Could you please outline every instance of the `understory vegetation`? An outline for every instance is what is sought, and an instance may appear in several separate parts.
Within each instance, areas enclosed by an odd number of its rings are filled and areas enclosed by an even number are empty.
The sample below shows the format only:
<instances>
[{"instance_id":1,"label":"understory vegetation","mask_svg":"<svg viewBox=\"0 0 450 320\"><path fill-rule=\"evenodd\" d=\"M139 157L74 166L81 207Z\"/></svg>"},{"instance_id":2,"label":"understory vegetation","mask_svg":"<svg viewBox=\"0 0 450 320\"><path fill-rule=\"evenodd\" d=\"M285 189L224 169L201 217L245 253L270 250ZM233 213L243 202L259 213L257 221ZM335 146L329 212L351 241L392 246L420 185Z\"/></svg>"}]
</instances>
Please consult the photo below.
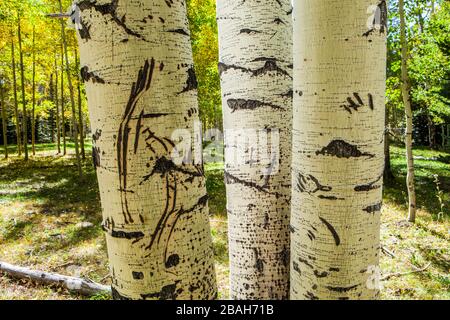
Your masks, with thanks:
<instances>
[{"instance_id":1,"label":"understory vegetation","mask_svg":"<svg viewBox=\"0 0 450 320\"><path fill-rule=\"evenodd\" d=\"M37 155L26 162L14 156L0 162L0 260L34 269L81 277L105 284L110 284L105 239L101 226L102 219L96 175L88 151L92 146L86 141L87 160L83 162L84 177L80 183L77 173L73 148L69 142L68 156L56 156L54 144L42 144L37 146ZM450 166L446 160L450 153L433 151L426 148L415 148L414 153L416 158L417 190L419 204L417 224L407 223L407 198L405 182L406 166L403 147L391 146L392 168L396 179L384 188L384 206L382 212L381 241L382 246L380 251L381 263L382 299L450 299L450 249L448 245L450 238ZM206 173L216 270L219 289L219 298L224 299L228 298L227 216L222 163L213 163L205 165ZM0 299L86 299L62 289L39 285L26 280L18 280L0 274ZM98 295L89 299L109 299L108 295Z\"/></svg>"}]
</instances>

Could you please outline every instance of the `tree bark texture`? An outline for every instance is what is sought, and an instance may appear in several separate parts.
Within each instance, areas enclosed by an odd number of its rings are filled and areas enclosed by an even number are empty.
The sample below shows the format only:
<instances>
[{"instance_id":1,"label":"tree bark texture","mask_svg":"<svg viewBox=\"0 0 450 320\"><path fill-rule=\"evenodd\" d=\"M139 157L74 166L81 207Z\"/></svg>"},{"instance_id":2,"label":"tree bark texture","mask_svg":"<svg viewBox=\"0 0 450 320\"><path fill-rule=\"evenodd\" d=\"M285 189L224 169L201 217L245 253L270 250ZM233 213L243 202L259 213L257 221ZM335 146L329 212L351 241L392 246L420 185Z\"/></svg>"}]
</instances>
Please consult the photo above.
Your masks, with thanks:
<instances>
[{"instance_id":1,"label":"tree bark texture","mask_svg":"<svg viewBox=\"0 0 450 320\"><path fill-rule=\"evenodd\" d=\"M184 129L184 141L194 142L192 154L201 154L200 130L193 130L198 119L197 84L194 71L185 1L141 0L86 1L75 1L72 17L77 26L80 48L81 76L85 83L94 142L93 155L99 182L111 273L113 279L112 290L114 299L213 299L217 295L212 246L208 217L208 204L203 167L198 158L180 162L175 155L180 152L174 131Z\"/></svg>"},{"instance_id":2,"label":"tree bark texture","mask_svg":"<svg viewBox=\"0 0 450 320\"><path fill-rule=\"evenodd\" d=\"M384 139L387 5L385 1L363 0L359 1L299 0L294 3L293 29L294 75L292 192L291 241L291 299L373 299L378 297L380 211L382 203L382 186L384 162Z\"/></svg>"},{"instance_id":3,"label":"tree bark texture","mask_svg":"<svg viewBox=\"0 0 450 320\"><path fill-rule=\"evenodd\" d=\"M229 239L230 273L230 296L235 299L287 299L289 295L289 228L292 106L292 41L291 4L289 0L252 1L228 0L217 2L217 18L219 30L220 57L219 68L221 82L225 139L225 180L226 184Z\"/></svg>"}]
</instances>

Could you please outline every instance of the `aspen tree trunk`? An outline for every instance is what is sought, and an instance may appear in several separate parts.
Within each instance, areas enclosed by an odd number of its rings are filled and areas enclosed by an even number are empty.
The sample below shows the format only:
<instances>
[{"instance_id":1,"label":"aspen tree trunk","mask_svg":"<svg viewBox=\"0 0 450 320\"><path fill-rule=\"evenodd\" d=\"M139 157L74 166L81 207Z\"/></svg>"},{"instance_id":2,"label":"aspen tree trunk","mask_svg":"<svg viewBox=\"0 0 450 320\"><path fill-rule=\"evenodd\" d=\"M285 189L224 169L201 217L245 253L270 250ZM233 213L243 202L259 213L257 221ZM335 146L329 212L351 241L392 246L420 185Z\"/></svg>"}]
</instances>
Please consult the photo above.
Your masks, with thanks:
<instances>
[{"instance_id":1,"label":"aspen tree trunk","mask_svg":"<svg viewBox=\"0 0 450 320\"><path fill-rule=\"evenodd\" d=\"M373 299L378 297L379 232L384 162L385 89L387 8L385 1L363 0L359 1L301 0L295 2L293 19L294 59L293 152L292 175L291 256L291 299Z\"/></svg>"},{"instance_id":2,"label":"aspen tree trunk","mask_svg":"<svg viewBox=\"0 0 450 320\"><path fill-rule=\"evenodd\" d=\"M67 152L66 147L66 132L65 113L64 92L64 51L63 44L61 44L61 83L60 87L61 93L61 130L63 141L63 155L66 155Z\"/></svg>"},{"instance_id":3,"label":"aspen tree trunk","mask_svg":"<svg viewBox=\"0 0 450 320\"><path fill-rule=\"evenodd\" d=\"M55 89L54 100L56 111L56 116L57 136L57 148L58 152L56 153L60 154L61 152L61 135L59 106L58 95L58 82L59 84L58 77L58 76L57 55L55 51Z\"/></svg>"},{"instance_id":4,"label":"aspen tree trunk","mask_svg":"<svg viewBox=\"0 0 450 320\"><path fill-rule=\"evenodd\" d=\"M8 157L8 151L7 146L8 148L7 135L7 121L8 121L7 117L6 108L6 104L4 100L4 93L3 86L0 86L0 100L1 104L2 128L3 138L4 152L4 156L6 160Z\"/></svg>"},{"instance_id":5,"label":"aspen tree trunk","mask_svg":"<svg viewBox=\"0 0 450 320\"><path fill-rule=\"evenodd\" d=\"M416 210L415 178L413 154L412 147L413 121L412 116L411 99L409 91L410 87L408 71L407 66L408 52L407 48L406 31L404 4L404 0L399 0L400 26L401 57L401 70L402 94L405 111L406 122L405 141L407 165L407 176L406 181L408 192L408 221L415 222Z\"/></svg>"},{"instance_id":6,"label":"aspen tree trunk","mask_svg":"<svg viewBox=\"0 0 450 320\"><path fill-rule=\"evenodd\" d=\"M68 53L66 37L65 32L64 20L61 20L61 32L65 61L65 66L69 91L71 106L72 116L72 120L71 122L73 126L72 134L73 142L74 140L76 159L78 172L80 179L82 176L82 172L80 154L79 149L78 136L76 114L76 109L75 104L73 84L72 85L70 66L68 57ZM62 13L62 5L61 0L59 0L60 13Z\"/></svg>"},{"instance_id":7,"label":"aspen tree trunk","mask_svg":"<svg viewBox=\"0 0 450 320\"><path fill-rule=\"evenodd\" d=\"M11 32L11 52L12 64L13 84L14 106L14 114L16 122L16 134L17 144L18 156L21 156L21 129L19 115L18 99L17 94L17 79L16 72L15 53L15 49L13 37L14 35L12 31Z\"/></svg>"},{"instance_id":8,"label":"aspen tree trunk","mask_svg":"<svg viewBox=\"0 0 450 320\"><path fill-rule=\"evenodd\" d=\"M19 51L20 63L21 83L22 99L23 111L22 122L23 138L24 160L28 160L28 150L27 146L28 142L27 117L26 103L25 90L25 85L24 64L23 57L22 42L21 27L21 23L20 16L18 16L18 35Z\"/></svg>"},{"instance_id":9,"label":"aspen tree trunk","mask_svg":"<svg viewBox=\"0 0 450 320\"><path fill-rule=\"evenodd\" d=\"M33 157L35 154L35 107L36 101L35 92L36 88L35 81L35 69L36 65L35 52L35 28L33 25L32 40L32 115L31 119L32 141L32 151Z\"/></svg>"},{"instance_id":10,"label":"aspen tree trunk","mask_svg":"<svg viewBox=\"0 0 450 320\"><path fill-rule=\"evenodd\" d=\"M212 245L208 217L208 205L201 154L200 130L195 128L198 121L197 86L193 65L185 1L146 0L134 1L129 0L97 1L76 1L72 16L77 26L80 48L81 74L86 86L94 144L93 155L99 182L112 279L112 290L114 299L212 299L216 297L216 289ZM178 129L184 129L183 142L194 142L192 154L197 156L193 159L185 151L186 159L181 164L177 156Z\"/></svg>"},{"instance_id":11,"label":"aspen tree trunk","mask_svg":"<svg viewBox=\"0 0 450 320\"><path fill-rule=\"evenodd\" d=\"M84 161L86 157L85 154L84 139L83 118L82 107L81 86L81 80L79 75L77 72L77 86L78 108L78 125L79 129L80 141L81 156ZM75 47L74 51L75 59L76 69L79 70L79 66L78 55L76 47Z\"/></svg>"},{"instance_id":12,"label":"aspen tree trunk","mask_svg":"<svg viewBox=\"0 0 450 320\"><path fill-rule=\"evenodd\" d=\"M51 120L51 129L52 143L55 143L55 121L56 123L55 116L55 112L54 110L50 110ZM51 101L53 102L55 98L54 94L53 75L54 77L53 73L50 74L49 89L49 101Z\"/></svg>"},{"instance_id":13,"label":"aspen tree trunk","mask_svg":"<svg viewBox=\"0 0 450 320\"><path fill-rule=\"evenodd\" d=\"M388 128L389 124L389 109L386 105L385 110L385 120L384 147L384 155L385 159L384 162L385 164L383 178L385 183L389 181L391 181L395 178L391 167L390 147L389 130Z\"/></svg>"},{"instance_id":14,"label":"aspen tree trunk","mask_svg":"<svg viewBox=\"0 0 450 320\"><path fill-rule=\"evenodd\" d=\"M257 1L228 0L217 2L217 18L219 30L220 57L219 70L221 81L225 138L225 176L229 225L230 283L230 294L233 299L287 299L289 295L289 237L291 142L292 108L292 44L291 17L292 9L289 0L256 2Z\"/></svg>"}]
</instances>

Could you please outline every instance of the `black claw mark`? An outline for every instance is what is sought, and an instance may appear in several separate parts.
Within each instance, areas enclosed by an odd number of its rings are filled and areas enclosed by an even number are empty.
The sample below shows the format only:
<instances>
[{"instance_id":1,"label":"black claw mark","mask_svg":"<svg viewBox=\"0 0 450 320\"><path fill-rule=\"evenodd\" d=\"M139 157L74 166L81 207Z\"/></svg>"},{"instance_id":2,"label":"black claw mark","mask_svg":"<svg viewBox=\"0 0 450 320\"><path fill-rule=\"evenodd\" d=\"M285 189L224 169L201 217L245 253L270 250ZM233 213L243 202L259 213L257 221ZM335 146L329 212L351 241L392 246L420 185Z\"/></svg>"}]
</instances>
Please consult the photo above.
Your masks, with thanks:
<instances>
[{"instance_id":1,"label":"black claw mark","mask_svg":"<svg viewBox=\"0 0 450 320\"><path fill-rule=\"evenodd\" d=\"M92 153L93 165L95 169L100 166L100 151L99 147L92 146Z\"/></svg>"},{"instance_id":2,"label":"black claw mark","mask_svg":"<svg viewBox=\"0 0 450 320\"><path fill-rule=\"evenodd\" d=\"M122 209L124 217L125 223L133 222L128 206L127 191L127 169L128 171L127 157L130 129L129 124L134 114L137 103L144 93L149 90L152 80L155 63L154 59L152 58L150 63L146 59L144 66L140 69L137 77L137 81L133 83L129 99L125 109L119 129L117 140L117 156L120 185Z\"/></svg>"},{"instance_id":3,"label":"black claw mark","mask_svg":"<svg viewBox=\"0 0 450 320\"><path fill-rule=\"evenodd\" d=\"M379 29L379 33L382 34L387 30L387 24L388 20L387 9L386 1L385 0L381 0L378 4L374 15L374 19L373 19L371 28L362 35L366 37L367 37L372 34L372 33L378 29Z\"/></svg>"},{"instance_id":4,"label":"black claw mark","mask_svg":"<svg viewBox=\"0 0 450 320\"><path fill-rule=\"evenodd\" d=\"M319 218L325 225L331 233L335 241L336 246L339 246L340 244L341 243L340 238L334 227L327 221L324 219L320 217Z\"/></svg>"},{"instance_id":5,"label":"black claw mark","mask_svg":"<svg viewBox=\"0 0 450 320\"><path fill-rule=\"evenodd\" d=\"M340 287L326 286L327 289L331 291L342 293L347 292L359 286L357 285L352 285L354 286L346 287Z\"/></svg>"},{"instance_id":6,"label":"black claw mark","mask_svg":"<svg viewBox=\"0 0 450 320\"><path fill-rule=\"evenodd\" d=\"M341 107L351 114L352 114L352 110L356 112L365 105L362 99L358 93L353 93L353 97L348 97L346 101L347 103L340 106ZM373 100L373 96L369 93L368 95L369 107L372 110L374 110ZM354 100L352 99L356 99L356 103Z\"/></svg>"},{"instance_id":7,"label":"black claw mark","mask_svg":"<svg viewBox=\"0 0 450 320\"><path fill-rule=\"evenodd\" d=\"M334 156L338 158L342 158L361 157L366 156L373 159L374 155L369 153L362 152L354 145L352 145L342 140L334 140L328 144L328 146L319 151L316 151L316 155Z\"/></svg>"},{"instance_id":8,"label":"black claw mark","mask_svg":"<svg viewBox=\"0 0 450 320\"><path fill-rule=\"evenodd\" d=\"M181 28L177 29L174 29L168 30L165 32L175 33L182 34L180 35L190 36L188 32L185 30Z\"/></svg>"}]
</instances>

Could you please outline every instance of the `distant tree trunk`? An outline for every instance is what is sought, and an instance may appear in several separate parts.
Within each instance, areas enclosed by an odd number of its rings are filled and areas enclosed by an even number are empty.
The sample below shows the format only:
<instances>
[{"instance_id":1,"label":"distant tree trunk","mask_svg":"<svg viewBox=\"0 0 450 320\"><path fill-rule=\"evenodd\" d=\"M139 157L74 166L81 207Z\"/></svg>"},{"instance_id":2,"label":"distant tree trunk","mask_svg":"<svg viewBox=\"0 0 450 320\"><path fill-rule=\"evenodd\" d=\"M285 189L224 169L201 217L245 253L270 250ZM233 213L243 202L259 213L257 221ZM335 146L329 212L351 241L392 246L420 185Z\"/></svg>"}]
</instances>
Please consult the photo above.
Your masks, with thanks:
<instances>
[{"instance_id":1,"label":"distant tree trunk","mask_svg":"<svg viewBox=\"0 0 450 320\"><path fill-rule=\"evenodd\" d=\"M52 109L49 111L50 115L51 126L50 124L51 130L51 142L54 143L55 143L55 113L53 109ZM53 73L50 74L49 89L49 100L53 102L54 100L54 96L53 77Z\"/></svg>"},{"instance_id":2,"label":"distant tree trunk","mask_svg":"<svg viewBox=\"0 0 450 320\"><path fill-rule=\"evenodd\" d=\"M431 149L435 149L436 147L436 127L430 115L428 113L427 115L427 119L429 135L429 146Z\"/></svg>"},{"instance_id":3,"label":"distant tree trunk","mask_svg":"<svg viewBox=\"0 0 450 320\"><path fill-rule=\"evenodd\" d=\"M2 132L3 136L4 154L5 159L9 158L8 157L8 151L7 132L7 121L8 121L7 117L6 108L6 104L4 100L4 89L2 85L0 83L0 97L2 121Z\"/></svg>"},{"instance_id":4,"label":"distant tree trunk","mask_svg":"<svg viewBox=\"0 0 450 320\"><path fill-rule=\"evenodd\" d=\"M291 0L257 2L253 1L228 0L217 2L217 18L219 30L220 58L219 69L223 102L223 123L225 134L225 176L229 225L230 277L230 294L233 299L287 299L289 295L289 240L291 144L292 90L292 39Z\"/></svg>"},{"instance_id":5,"label":"distant tree trunk","mask_svg":"<svg viewBox=\"0 0 450 320\"><path fill-rule=\"evenodd\" d=\"M63 44L61 44L61 84L60 88L61 92L61 129L63 141L63 155L66 155L67 152L66 147L66 132L65 113L64 92L64 51Z\"/></svg>"},{"instance_id":6,"label":"distant tree trunk","mask_svg":"<svg viewBox=\"0 0 450 320\"><path fill-rule=\"evenodd\" d=\"M35 154L35 106L36 102L35 91L36 91L35 76L36 61L35 56L35 28L33 25L32 40L32 115L31 119L32 141L32 151L33 157Z\"/></svg>"},{"instance_id":7,"label":"distant tree trunk","mask_svg":"<svg viewBox=\"0 0 450 320\"><path fill-rule=\"evenodd\" d=\"M21 156L21 129L19 115L18 99L17 94L17 81L16 70L15 53L14 38L14 34L12 31L11 38L11 48L12 64L13 84L14 106L15 107L14 112L16 123L16 135L17 145L18 155Z\"/></svg>"},{"instance_id":8,"label":"distant tree trunk","mask_svg":"<svg viewBox=\"0 0 450 320\"><path fill-rule=\"evenodd\" d=\"M73 139L75 147L76 159L78 172L80 179L82 176L82 171L80 155L79 148L77 127L76 118L76 108L75 104L74 91L71 78L70 64L69 64L67 44L66 40L64 20L61 20L61 33L63 44L64 53L65 59L65 67L67 76L71 106L72 116L72 120L71 122L73 127L72 134ZM62 14L62 5L61 0L59 0L60 11Z\"/></svg>"},{"instance_id":9,"label":"distant tree trunk","mask_svg":"<svg viewBox=\"0 0 450 320\"><path fill-rule=\"evenodd\" d=\"M28 158L28 153L27 144L28 142L27 117L25 87L24 63L23 58L22 41L21 28L21 24L20 15L18 15L18 31L19 53L20 61L21 83L22 99L23 111L22 122L23 138L24 158L27 162Z\"/></svg>"},{"instance_id":10,"label":"distant tree trunk","mask_svg":"<svg viewBox=\"0 0 450 320\"><path fill-rule=\"evenodd\" d=\"M200 130L196 129L198 121L197 85L193 64L185 1L141 0L113 0L105 11L104 6L91 1L77 0L73 11L78 30L82 78L85 83L94 142L93 156L99 182L103 213L112 279L113 299L212 299L216 297L213 253L208 217L208 205L201 154ZM181 135L184 143L192 142L186 149L177 145Z\"/></svg>"},{"instance_id":11,"label":"distant tree trunk","mask_svg":"<svg viewBox=\"0 0 450 320\"><path fill-rule=\"evenodd\" d=\"M80 146L82 159L85 160L86 156L85 157L84 136L84 130L83 119L82 106L81 85L81 81L79 72L80 68L79 69L78 53L76 47L74 47L75 49L74 51L76 68L77 72L77 83L78 105L78 122L80 141Z\"/></svg>"},{"instance_id":12,"label":"distant tree trunk","mask_svg":"<svg viewBox=\"0 0 450 320\"><path fill-rule=\"evenodd\" d=\"M384 176L384 182L387 183L393 180L394 179L394 175L392 171L391 165L390 150L390 142L389 121L389 109L386 105L385 110L385 125L384 142L384 146L385 164L383 178Z\"/></svg>"},{"instance_id":13,"label":"distant tree trunk","mask_svg":"<svg viewBox=\"0 0 450 320\"><path fill-rule=\"evenodd\" d=\"M406 178L409 200L408 221L415 222L416 210L415 178L412 146L413 122L412 116L411 99L409 91L410 87L407 65L408 54L407 49L406 30L404 6L404 0L399 0L400 26L401 57L401 71L402 93L403 101L405 109L406 123L405 141L407 164L407 180Z\"/></svg>"},{"instance_id":14,"label":"distant tree trunk","mask_svg":"<svg viewBox=\"0 0 450 320\"><path fill-rule=\"evenodd\" d=\"M61 152L61 133L60 114L59 110L58 91L58 82L59 84L58 78L58 74L57 55L55 51L55 87L54 102L56 110L56 117L57 137L57 148L58 152L56 153L60 154Z\"/></svg>"},{"instance_id":15,"label":"distant tree trunk","mask_svg":"<svg viewBox=\"0 0 450 320\"><path fill-rule=\"evenodd\" d=\"M293 28L294 77L292 189L291 235L291 299L376 299L379 295L379 271L380 221L384 160L384 149L387 5L384 0L373 6L373 0L346 0L340 1L318 0L297 0L294 5ZM373 10L373 15L368 14L368 8Z\"/></svg>"}]
</instances>

